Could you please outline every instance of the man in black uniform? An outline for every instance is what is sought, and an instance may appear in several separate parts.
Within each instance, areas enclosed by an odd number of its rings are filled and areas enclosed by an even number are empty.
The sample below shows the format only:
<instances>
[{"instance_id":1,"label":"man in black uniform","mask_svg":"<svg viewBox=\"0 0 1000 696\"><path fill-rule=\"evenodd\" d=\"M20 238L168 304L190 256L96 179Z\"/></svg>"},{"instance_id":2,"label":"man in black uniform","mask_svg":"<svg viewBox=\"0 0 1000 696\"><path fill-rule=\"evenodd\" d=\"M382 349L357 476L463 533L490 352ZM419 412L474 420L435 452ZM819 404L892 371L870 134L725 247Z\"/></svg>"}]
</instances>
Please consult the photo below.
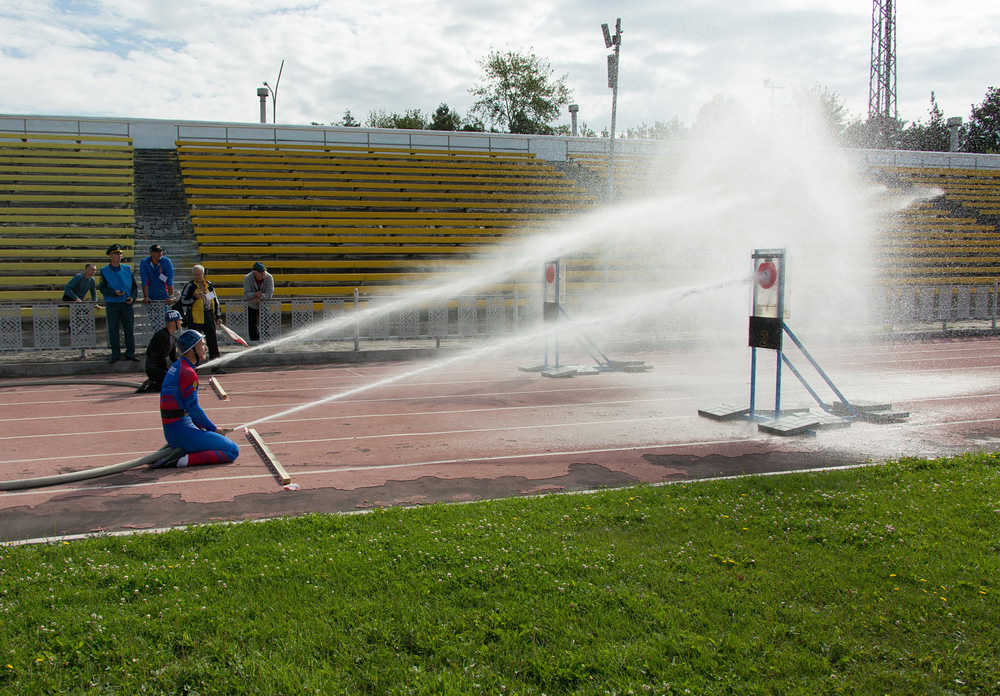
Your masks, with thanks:
<instances>
[{"instance_id":1,"label":"man in black uniform","mask_svg":"<svg viewBox=\"0 0 1000 696\"><path fill-rule=\"evenodd\" d=\"M175 310L169 310L166 314L166 325L152 336L146 350L146 362L145 367L147 378L143 384L135 391L138 393L152 391L159 392L163 380L171 365L177 360L176 345L174 336L181 326L181 314Z\"/></svg>"}]
</instances>

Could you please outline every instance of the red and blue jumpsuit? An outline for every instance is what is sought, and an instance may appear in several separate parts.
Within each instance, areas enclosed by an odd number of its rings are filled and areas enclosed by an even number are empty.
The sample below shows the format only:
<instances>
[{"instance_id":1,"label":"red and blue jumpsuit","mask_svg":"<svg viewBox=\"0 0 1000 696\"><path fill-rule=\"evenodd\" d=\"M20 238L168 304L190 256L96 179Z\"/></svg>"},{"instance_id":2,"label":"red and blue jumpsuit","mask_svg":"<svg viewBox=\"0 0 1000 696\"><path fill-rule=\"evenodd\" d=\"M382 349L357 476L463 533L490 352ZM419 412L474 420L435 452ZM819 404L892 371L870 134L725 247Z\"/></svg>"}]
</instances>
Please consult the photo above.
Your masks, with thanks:
<instances>
[{"instance_id":1,"label":"red and blue jumpsuit","mask_svg":"<svg viewBox=\"0 0 1000 696\"><path fill-rule=\"evenodd\" d=\"M199 382L194 366L182 356L169 369L163 381L160 394L160 412L166 442L171 446L181 448L188 456L188 465L226 463L235 461L239 454L238 444L216 432L217 428L210 420L198 403L197 393Z\"/></svg>"}]
</instances>

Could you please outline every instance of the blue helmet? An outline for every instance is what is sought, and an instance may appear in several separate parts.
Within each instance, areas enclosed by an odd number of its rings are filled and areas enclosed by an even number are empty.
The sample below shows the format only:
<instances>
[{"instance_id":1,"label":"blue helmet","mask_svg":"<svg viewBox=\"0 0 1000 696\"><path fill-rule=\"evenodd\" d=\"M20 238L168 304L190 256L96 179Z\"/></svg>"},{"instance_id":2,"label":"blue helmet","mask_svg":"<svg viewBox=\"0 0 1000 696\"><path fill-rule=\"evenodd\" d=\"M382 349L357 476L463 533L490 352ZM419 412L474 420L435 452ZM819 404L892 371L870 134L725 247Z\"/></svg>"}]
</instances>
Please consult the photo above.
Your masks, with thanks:
<instances>
[{"instance_id":1,"label":"blue helmet","mask_svg":"<svg viewBox=\"0 0 1000 696\"><path fill-rule=\"evenodd\" d=\"M197 344L204 339L204 335L196 330L188 329L179 334L176 340L179 353L183 355L193 348Z\"/></svg>"},{"instance_id":2,"label":"blue helmet","mask_svg":"<svg viewBox=\"0 0 1000 696\"><path fill-rule=\"evenodd\" d=\"M173 310L169 310L166 314L166 322L175 321L181 321L182 318L180 312Z\"/></svg>"}]
</instances>

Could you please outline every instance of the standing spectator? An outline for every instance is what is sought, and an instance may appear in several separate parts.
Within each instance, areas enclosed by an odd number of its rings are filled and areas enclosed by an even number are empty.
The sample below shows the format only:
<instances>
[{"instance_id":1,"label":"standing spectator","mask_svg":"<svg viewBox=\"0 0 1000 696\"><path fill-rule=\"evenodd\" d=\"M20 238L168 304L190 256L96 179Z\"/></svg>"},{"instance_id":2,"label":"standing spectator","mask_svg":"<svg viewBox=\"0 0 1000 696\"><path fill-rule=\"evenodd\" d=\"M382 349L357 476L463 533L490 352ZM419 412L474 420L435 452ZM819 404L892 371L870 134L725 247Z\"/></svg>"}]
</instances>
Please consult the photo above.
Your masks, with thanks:
<instances>
[{"instance_id":1,"label":"standing spectator","mask_svg":"<svg viewBox=\"0 0 1000 696\"><path fill-rule=\"evenodd\" d=\"M186 283L181 292L180 301L184 311L185 327L197 330L204 335L210 360L215 360L221 356L217 341L216 324L221 322L221 310L213 284L205 279L205 269L201 264L192 266L192 280ZM217 367L212 369L212 373L223 374L227 373L223 368Z\"/></svg>"},{"instance_id":2,"label":"standing spectator","mask_svg":"<svg viewBox=\"0 0 1000 696\"><path fill-rule=\"evenodd\" d=\"M121 359L119 329L125 335L125 351L124 358L129 361L139 362L135 355L133 302L138 298L138 288L129 265L121 264L123 248L120 244L113 244L106 250L111 262L100 270L102 278L99 289L105 299L108 335L111 352L109 363L115 363Z\"/></svg>"},{"instance_id":3,"label":"standing spectator","mask_svg":"<svg viewBox=\"0 0 1000 696\"><path fill-rule=\"evenodd\" d=\"M62 301L67 302L83 302L86 295L89 292L93 301L97 301L96 283L93 279L97 271L96 264L86 264L84 271L75 275L65 286Z\"/></svg>"},{"instance_id":4,"label":"standing spectator","mask_svg":"<svg viewBox=\"0 0 1000 696\"><path fill-rule=\"evenodd\" d=\"M177 359L175 336L180 328L181 322L181 314L173 309L167 311L165 327L155 332L147 346L145 368L147 379L135 392L160 391L162 383L170 367Z\"/></svg>"},{"instance_id":5,"label":"standing spectator","mask_svg":"<svg viewBox=\"0 0 1000 696\"><path fill-rule=\"evenodd\" d=\"M163 250L160 245L155 244L150 247L150 256L142 260L140 264L140 274L143 291L144 303L148 304L150 301L165 302L173 296L173 289L174 272L172 263L169 258L163 256Z\"/></svg>"},{"instance_id":6,"label":"standing spectator","mask_svg":"<svg viewBox=\"0 0 1000 696\"><path fill-rule=\"evenodd\" d=\"M264 264L258 261L252 266L252 271L245 276L243 282L244 294L248 307L248 321L249 339L253 341L259 341L259 304L262 299L270 299L274 294L274 280L272 275L268 273Z\"/></svg>"}]
</instances>

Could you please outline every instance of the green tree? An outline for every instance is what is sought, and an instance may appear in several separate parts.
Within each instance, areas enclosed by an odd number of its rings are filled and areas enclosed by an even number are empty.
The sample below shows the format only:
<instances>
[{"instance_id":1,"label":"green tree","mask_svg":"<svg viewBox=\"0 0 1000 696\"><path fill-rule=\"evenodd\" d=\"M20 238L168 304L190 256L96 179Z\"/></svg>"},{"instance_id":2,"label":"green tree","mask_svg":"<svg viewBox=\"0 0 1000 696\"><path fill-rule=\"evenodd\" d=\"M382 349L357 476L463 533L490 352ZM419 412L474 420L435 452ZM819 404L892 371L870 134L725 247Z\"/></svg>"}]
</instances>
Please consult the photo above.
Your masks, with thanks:
<instances>
[{"instance_id":1,"label":"green tree","mask_svg":"<svg viewBox=\"0 0 1000 696\"><path fill-rule=\"evenodd\" d=\"M969 121L964 130L962 141L962 150L968 152L986 153L995 154L1000 153L1000 88L991 86L988 90L983 102L978 106L973 105Z\"/></svg>"},{"instance_id":2,"label":"green tree","mask_svg":"<svg viewBox=\"0 0 1000 696\"><path fill-rule=\"evenodd\" d=\"M551 123L560 117L563 107L569 104L573 95L565 83L566 75L553 80L553 71L548 61L532 53L524 54L511 51L503 52L492 50L487 57L478 62L483 70L483 81L469 90L477 99L470 112L482 116L485 121L513 133L532 134L551 134L555 131Z\"/></svg>"},{"instance_id":3,"label":"green tree","mask_svg":"<svg viewBox=\"0 0 1000 696\"><path fill-rule=\"evenodd\" d=\"M950 136L944 115L936 101L935 93L931 92L930 100L931 104L929 111L929 120L926 125L921 121L914 122L902 132L902 145L904 149L924 151L948 151L950 147Z\"/></svg>"},{"instance_id":4,"label":"green tree","mask_svg":"<svg viewBox=\"0 0 1000 696\"><path fill-rule=\"evenodd\" d=\"M487 129L484 123L479 118L469 118L465 119L460 130L468 132L486 132Z\"/></svg>"},{"instance_id":5,"label":"green tree","mask_svg":"<svg viewBox=\"0 0 1000 696\"><path fill-rule=\"evenodd\" d=\"M865 120L857 119L847 124L841 137L843 144L848 147L867 149L900 149L904 140L904 130L905 122L899 119L874 116Z\"/></svg>"},{"instance_id":6,"label":"green tree","mask_svg":"<svg viewBox=\"0 0 1000 696\"><path fill-rule=\"evenodd\" d=\"M462 125L462 119L458 113L451 111L447 104L442 103L434 112L427 127L428 130L451 131L456 131L460 129Z\"/></svg>"},{"instance_id":7,"label":"green tree","mask_svg":"<svg viewBox=\"0 0 1000 696\"><path fill-rule=\"evenodd\" d=\"M706 132L709 137L726 139L739 137L735 131L740 129L750 122L750 118L743 106L731 95L716 94L707 102L701 106L697 114L692 130L696 134L701 134L702 138Z\"/></svg>"},{"instance_id":8,"label":"green tree","mask_svg":"<svg viewBox=\"0 0 1000 696\"><path fill-rule=\"evenodd\" d=\"M356 121L353 116L349 109L344 111L344 115L341 121L337 124L331 124L334 125L338 125L346 127L360 127L360 122Z\"/></svg>"},{"instance_id":9,"label":"green tree","mask_svg":"<svg viewBox=\"0 0 1000 696\"><path fill-rule=\"evenodd\" d=\"M632 138L655 140L674 140L684 138L688 130L681 121L676 116L668 122L657 121L650 127L644 122L637 126L626 130L625 137Z\"/></svg>"},{"instance_id":10,"label":"green tree","mask_svg":"<svg viewBox=\"0 0 1000 696\"><path fill-rule=\"evenodd\" d=\"M787 119L799 127L807 127L813 124L819 124L829 136L839 139L844 133L848 126L848 114L842 98L837 94L818 84L814 84L810 86L797 88L793 91Z\"/></svg>"},{"instance_id":11,"label":"green tree","mask_svg":"<svg viewBox=\"0 0 1000 696\"><path fill-rule=\"evenodd\" d=\"M388 114L385 110L381 110L369 112L364 123L367 127L378 128L407 129L421 130L427 128L427 121L420 109L409 109L403 114L396 113Z\"/></svg>"}]
</instances>

